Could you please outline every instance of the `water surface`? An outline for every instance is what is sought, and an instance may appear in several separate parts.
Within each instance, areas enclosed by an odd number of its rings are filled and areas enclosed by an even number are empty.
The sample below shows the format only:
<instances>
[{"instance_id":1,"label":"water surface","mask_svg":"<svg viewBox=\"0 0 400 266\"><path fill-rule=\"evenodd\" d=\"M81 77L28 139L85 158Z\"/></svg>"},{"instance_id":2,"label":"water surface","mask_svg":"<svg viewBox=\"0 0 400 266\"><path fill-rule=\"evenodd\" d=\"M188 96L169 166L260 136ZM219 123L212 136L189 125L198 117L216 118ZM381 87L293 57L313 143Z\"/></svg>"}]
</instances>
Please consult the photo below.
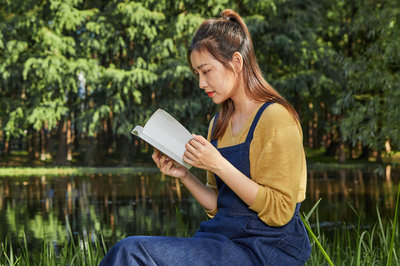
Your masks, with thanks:
<instances>
[{"instance_id":1,"label":"water surface","mask_svg":"<svg viewBox=\"0 0 400 266\"><path fill-rule=\"evenodd\" d=\"M69 226L74 235L82 235L94 238L102 235L109 246L120 239L130 235L155 235L188 236L194 234L200 223L207 218L203 210L183 186L173 178L166 177L156 172L148 173L72 176L0 177L0 239L11 238L14 243L18 243L25 235L31 248L38 247L44 237L57 245L61 245L70 239ZM307 198L302 205L301 211L307 213L321 197L318 212L318 218L321 226L327 230L339 228L343 225L349 226L356 225L360 217L363 228L369 228L377 222L377 207L383 220L393 218L399 174L399 170L375 169L357 169L353 170L319 171L309 170L308 175ZM204 174L200 172L200 180L205 180ZM315 224L316 215L310 217Z\"/></svg>"}]
</instances>

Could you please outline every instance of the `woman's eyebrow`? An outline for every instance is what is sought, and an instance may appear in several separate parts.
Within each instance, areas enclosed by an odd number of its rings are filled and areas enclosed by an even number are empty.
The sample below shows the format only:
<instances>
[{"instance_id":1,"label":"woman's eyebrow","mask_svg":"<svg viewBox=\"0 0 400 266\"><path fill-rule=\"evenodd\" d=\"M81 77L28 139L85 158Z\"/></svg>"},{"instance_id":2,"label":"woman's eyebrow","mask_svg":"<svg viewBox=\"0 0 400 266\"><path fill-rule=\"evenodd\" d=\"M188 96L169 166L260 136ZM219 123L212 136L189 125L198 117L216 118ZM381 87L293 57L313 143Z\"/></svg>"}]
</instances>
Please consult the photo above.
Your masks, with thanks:
<instances>
[{"instance_id":1,"label":"woman's eyebrow","mask_svg":"<svg viewBox=\"0 0 400 266\"><path fill-rule=\"evenodd\" d=\"M197 65L197 69L201 69L203 66L207 65L207 63L203 63L205 64L202 64L198 66Z\"/></svg>"}]
</instances>

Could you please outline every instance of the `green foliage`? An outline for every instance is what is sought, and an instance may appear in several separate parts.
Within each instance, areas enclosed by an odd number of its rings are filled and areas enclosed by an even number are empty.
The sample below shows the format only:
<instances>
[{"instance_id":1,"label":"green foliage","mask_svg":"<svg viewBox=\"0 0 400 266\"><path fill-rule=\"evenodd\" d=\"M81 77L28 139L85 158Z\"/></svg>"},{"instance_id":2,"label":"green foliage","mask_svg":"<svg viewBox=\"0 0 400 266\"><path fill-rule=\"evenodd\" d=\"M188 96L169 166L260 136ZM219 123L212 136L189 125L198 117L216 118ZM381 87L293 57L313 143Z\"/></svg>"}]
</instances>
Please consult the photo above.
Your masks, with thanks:
<instances>
[{"instance_id":1,"label":"green foliage","mask_svg":"<svg viewBox=\"0 0 400 266\"><path fill-rule=\"evenodd\" d=\"M188 45L195 30L204 19L217 16L225 8L235 9L243 16L251 32L258 61L267 80L293 104L300 114L306 139L315 138L313 148L325 146L324 139L331 138L333 142L344 141L353 146L359 144L380 151L388 139L395 150L400 147L400 89L399 72L400 50L400 8L397 0L361 1L337 0L320 1L282 0L242 1L219 0L143 1L56 0L46 1L16 1L5 1L0 10L0 132L4 142L45 129L55 136L65 120L70 120L75 133L87 137L96 137L99 145L117 150L134 140L129 132L135 124L143 124L157 108L165 108L193 132L206 135L209 120L217 110L201 90L187 65L186 54ZM112 143L105 146L100 138L108 134Z\"/></svg>"},{"instance_id":2,"label":"green foliage","mask_svg":"<svg viewBox=\"0 0 400 266\"><path fill-rule=\"evenodd\" d=\"M400 40L400 27L399 23L400 13L398 1L375 1L368 4L358 1L351 4L347 3L351 8L343 20L348 29L347 34L342 41L344 45L342 49L343 57L343 71L344 89L337 100L337 113L344 116L340 126L344 139L351 141L354 145L358 142L377 150L383 150L385 141L390 140L395 147L399 147L400 141L400 129L399 125L400 101L399 93L400 87L399 78L400 70L399 66L400 58L399 44Z\"/></svg>"}]
</instances>

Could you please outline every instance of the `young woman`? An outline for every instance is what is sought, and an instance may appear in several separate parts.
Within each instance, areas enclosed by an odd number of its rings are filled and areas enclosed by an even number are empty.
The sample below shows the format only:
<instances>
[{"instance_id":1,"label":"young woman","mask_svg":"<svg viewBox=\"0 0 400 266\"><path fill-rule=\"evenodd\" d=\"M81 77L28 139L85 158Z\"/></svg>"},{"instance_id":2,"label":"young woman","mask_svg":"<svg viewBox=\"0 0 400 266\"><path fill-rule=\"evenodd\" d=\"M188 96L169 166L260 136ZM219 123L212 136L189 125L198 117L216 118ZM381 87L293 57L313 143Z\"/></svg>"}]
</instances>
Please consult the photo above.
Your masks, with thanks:
<instances>
[{"instance_id":1,"label":"young woman","mask_svg":"<svg viewBox=\"0 0 400 266\"><path fill-rule=\"evenodd\" d=\"M207 185L203 184L184 167L180 167L167 157L156 151L151 156L162 173L178 178L204 208L211 219L201 223L200 228L192 238L146 236L135 236L124 239L115 245L103 259L102 264L107 265L277 265L304 265L310 254L310 243L303 224L299 216L300 203L305 199L306 179L306 164L302 141L302 133L297 112L264 79L257 63L248 29L240 16L232 10L226 10L221 13L221 18L207 20L202 23L194 35L187 55L189 64L199 81L199 86L215 103L220 105L220 111L211 121L207 140L196 134L186 145L184 160L195 167L207 170Z\"/></svg>"}]
</instances>

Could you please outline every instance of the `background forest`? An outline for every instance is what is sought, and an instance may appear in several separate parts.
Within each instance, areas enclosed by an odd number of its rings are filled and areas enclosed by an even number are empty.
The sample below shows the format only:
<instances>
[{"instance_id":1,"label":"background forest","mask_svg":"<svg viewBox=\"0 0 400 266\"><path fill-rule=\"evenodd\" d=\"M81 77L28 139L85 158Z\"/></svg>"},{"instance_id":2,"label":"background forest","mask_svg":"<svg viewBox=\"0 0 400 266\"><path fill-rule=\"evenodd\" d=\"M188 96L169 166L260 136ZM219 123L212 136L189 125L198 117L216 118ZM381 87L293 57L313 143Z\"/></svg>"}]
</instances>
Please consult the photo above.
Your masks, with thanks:
<instances>
[{"instance_id":1,"label":"background forest","mask_svg":"<svg viewBox=\"0 0 400 266\"><path fill-rule=\"evenodd\" d=\"M157 108L164 108L194 133L206 135L209 119L218 110L200 89L187 64L186 51L194 31L204 19L217 16L225 8L233 8L243 16L251 33L260 66L267 80L294 105L300 115L304 134L304 146L314 150L320 150L342 162L349 159L374 157L378 161L400 148L400 6L399 0L278 0L240 1L218 0L199 1L189 0L178 1L158 0L137 1L117 0L0 0L0 159L3 163L11 161L12 151L25 151L30 162L60 165L127 165L140 162L151 150L129 133L136 124L143 124Z\"/></svg>"}]
</instances>

